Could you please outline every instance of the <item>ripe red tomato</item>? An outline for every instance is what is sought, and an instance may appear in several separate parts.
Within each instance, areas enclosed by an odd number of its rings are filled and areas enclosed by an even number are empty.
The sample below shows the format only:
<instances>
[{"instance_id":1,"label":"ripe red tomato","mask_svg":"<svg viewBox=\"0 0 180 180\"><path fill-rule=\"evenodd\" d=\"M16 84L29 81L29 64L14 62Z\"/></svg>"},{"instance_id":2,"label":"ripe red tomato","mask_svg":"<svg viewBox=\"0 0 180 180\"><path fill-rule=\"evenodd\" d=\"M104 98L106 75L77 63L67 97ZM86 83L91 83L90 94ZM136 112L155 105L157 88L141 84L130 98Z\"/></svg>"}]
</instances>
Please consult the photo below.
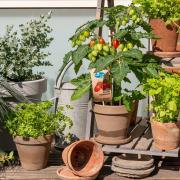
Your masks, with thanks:
<instances>
[{"instance_id":1,"label":"ripe red tomato","mask_svg":"<svg viewBox=\"0 0 180 180\"><path fill-rule=\"evenodd\" d=\"M119 45L119 40L118 39L114 39L113 41L113 45L115 49L117 49Z\"/></svg>"},{"instance_id":2,"label":"ripe red tomato","mask_svg":"<svg viewBox=\"0 0 180 180\"><path fill-rule=\"evenodd\" d=\"M102 88L103 90L103 83L99 82L100 83L97 83L94 89L95 92L97 92L101 90Z\"/></svg>"},{"instance_id":3,"label":"ripe red tomato","mask_svg":"<svg viewBox=\"0 0 180 180\"><path fill-rule=\"evenodd\" d=\"M90 47L92 48L96 43L97 42L93 39L92 39L89 44Z\"/></svg>"},{"instance_id":4,"label":"ripe red tomato","mask_svg":"<svg viewBox=\"0 0 180 180\"><path fill-rule=\"evenodd\" d=\"M105 40L103 38L99 38L99 44L105 44Z\"/></svg>"}]
</instances>

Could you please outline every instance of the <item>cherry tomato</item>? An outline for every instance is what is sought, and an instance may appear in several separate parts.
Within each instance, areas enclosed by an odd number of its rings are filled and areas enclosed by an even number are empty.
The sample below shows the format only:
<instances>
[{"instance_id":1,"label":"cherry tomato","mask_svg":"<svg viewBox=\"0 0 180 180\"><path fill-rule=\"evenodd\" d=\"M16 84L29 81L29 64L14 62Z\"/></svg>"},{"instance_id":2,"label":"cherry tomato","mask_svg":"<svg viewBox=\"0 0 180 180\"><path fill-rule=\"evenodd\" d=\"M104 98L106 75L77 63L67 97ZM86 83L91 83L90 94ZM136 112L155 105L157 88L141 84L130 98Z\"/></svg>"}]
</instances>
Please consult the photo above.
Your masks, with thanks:
<instances>
[{"instance_id":1,"label":"cherry tomato","mask_svg":"<svg viewBox=\"0 0 180 180\"><path fill-rule=\"evenodd\" d=\"M125 46L123 50L124 52L128 51L128 48L126 47Z\"/></svg>"},{"instance_id":2,"label":"cherry tomato","mask_svg":"<svg viewBox=\"0 0 180 180\"><path fill-rule=\"evenodd\" d=\"M84 30L83 35L88 38L90 36L90 32L89 31L85 31Z\"/></svg>"},{"instance_id":3,"label":"cherry tomato","mask_svg":"<svg viewBox=\"0 0 180 180\"><path fill-rule=\"evenodd\" d=\"M79 40L84 41L85 41L86 37L84 35L80 35L79 38Z\"/></svg>"},{"instance_id":4,"label":"cherry tomato","mask_svg":"<svg viewBox=\"0 0 180 180\"><path fill-rule=\"evenodd\" d=\"M101 83L97 83L97 84L94 89L95 93L96 92L100 91L103 87L103 84Z\"/></svg>"},{"instance_id":5,"label":"cherry tomato","mask_svg":"<svg viewBox=\"0 0 180 180\"><path fill-rule=\"evenodd\" d=\"M117 49L119 45L119 40L115 39L113 41L113 45L115 49Z\"/></svg>"},{"instance_id":6,"label":"cherry tomato","mask_svg":"<svg viewBox=\"0 0 180 180\"><path fill-rule=\"evenodd\" d=\"M129 42L127 45L128 50L129 49L132 49L133 48L133 44Z\"/></svg>"},{"instance_id":7,"label":"cherry tomato","mask_svg":"<svg viewBox=\"0 0 180 180\"><path fill-rule=\"evenodd\" d=\"M122 24L124 27L127 23L127 21L123 20L122 23Z\"/></svg>"},{"instance_id":8,"label":"cherry tomato","mask_svg":"<svg viewBox=\"0 0 180 180\"><path fill-rule=\"evenodd\" d=\"M108 45L105 45L104 44L103 49L105 52L109 52L109 46Z\"/></svg>"},{"instance_id":9,"label":"cherry tomato","mask_svg":"<svg viewBox=\"0 0 180 180\"><path fill-rule=\"evenodd\" d=\"M118 49L122 51L124 48L124 44L121 43L118 47Z\"/></svg>"},{"instance_id":10,"label":"cherry tomato","mask_svg":"<svg viewBox=\"0 0 180 180\"><path fill-rule=\"evenodd\" d=\"M98 55L98 51L94 50L93 49L92 54L93 56L97 56Z\"/></svg>"},{"instance_id":11,"label":"cherry tomato","mask_svg":"<svg viewBox=\"0 0 180 180\"><path fill-rule=\"evenodd\" d=\"M98 51L101 51L103 47L103 45L101 44L97 44L97 46L96 47Z\"/></svg>"},{"instance_id":12,"label":"cherry tomato","mask_svg":"<svg viewBox=\"0 0 180 180\"><path fill-rule=\"evenodd\" d=\"M105 44L105 40L103 38L99 38L99 44Z\"/></svg>"},{"instance_id":13,"label":"cherry tomato","mask_svg":"<svg viewBox=\"0 0 180 180\"><path fill-rule=\"evenodd\" d=\"M136 21L137 17L137 15L133 15L132 18L133 21Z\"/></svg>"},{"instance_id":14,"label":"cherry tomato","mask_svg":"<svg viewBox=\"0 0 180 180\"><path fill-rule=\"evenodd\" d=\"M108 83L103 83L103 90L108 89L110 88L110 84Z\"/></svg>"},{"instance_id":15,"label":"cherry tomato","mask_svg":"<svg viewBox=\"0 0 180 180\"><path fill-rule=\"evenodd\" d=\"M90 47L92 48L96 43L97 42L93 39L92 39L89 44Z\"/></svg>"},{"instance_id":16,"label":"cherry tomato","mask_svg":"<svg viewBox=\"0 0 180 180\"><path fill-rule=\"evenodd\" d=\"M129 12L129 15L133 15L135 12L134 8L133 10L132 8Z\"/></svg>"}]
</instances>

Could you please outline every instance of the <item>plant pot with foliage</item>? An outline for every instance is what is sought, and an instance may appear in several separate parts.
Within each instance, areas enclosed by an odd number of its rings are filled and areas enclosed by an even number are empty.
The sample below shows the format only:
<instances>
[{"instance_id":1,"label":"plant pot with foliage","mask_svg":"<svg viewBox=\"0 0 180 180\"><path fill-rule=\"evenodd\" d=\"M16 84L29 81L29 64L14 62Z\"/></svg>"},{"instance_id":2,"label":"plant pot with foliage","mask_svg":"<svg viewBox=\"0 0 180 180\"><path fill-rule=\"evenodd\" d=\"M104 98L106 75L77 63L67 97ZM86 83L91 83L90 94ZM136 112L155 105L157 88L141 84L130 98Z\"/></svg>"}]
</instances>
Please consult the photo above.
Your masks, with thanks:
<instances>
[{"instance_id":1,"label":"plant pot with foliage","mask_svg":"<svg viewBox=\"0 0 180 180\"><path fill-rule=\"evenodd\" d=\"M180 106L180 75L176 74L160 73L160 76L156 78L152 78L147 80L147 81L143 86L143 91L149 94L152 98L151 104L151 108L153 112L151 119L151 124L153 137L155 146L163 150L171 150L176 148L179 146L180 138L180 122L179 118Z\"/></svg>"},{"instance_id":2,"label":"plant pot with foliage","mask_svg":"<svg viewBox=\"0 0 180 180\"><path fill-rule=\"evenodd\" d=\"M53 135L56 130L60 133L64 133L63 132L66 126L71 127L71 119L63 114L64 107L59 107L56 113L49 111L53 104L52 102L46 101L47 102L31 103L29 104L25 103L21 103L16 106L7 116L5 123L5 125L9 132L14 138L20 159L22 167L27 170L36 170L41 169L46 167L50 148L53 137Z\"/></svg>"},{"instance_id":3,"label":"plant pot with foliage","mask_svg":"<svg viewBox=\"0 0 180 180\"><path fill-rule=\"evenodd\" d=\"M98 128L98 132L96 135L95 140L104 144L120 144L128 142L130 139L128 132L134 102L144 97L139 90L135 88L129 89L123 87L123 82L131 85L131 81L128 77L128 73L134 73L141 84L147 77L157 75L157 70L159 67L159 58L149 54L143 54L139 48L143 48L144 46L141 42L141 38L154 38L151 27L145 22L138 9L132 5L131 5L137 12L138 16L134 17L129 11L129 8L122 6L118 6L111 8L107 8L104 19L90 21L78 28L75 33L70 39L74 48L74 49L67 53L64 58L64 63L61 69L71 60L75 63L75 72L78 72L85 58L90 63L88 68L90 73L84 74L77 78L72 80L71 83L77 87L77 88L72 96L72 100L75 100L79 98L88 91L92 90L93 94L94 107L93 108ZM96 33L96 28L98 28L107 27L111 29L115 27L114 32L110 35L112 42L107 43L105 40ZM140 28L144 29L141 32L136 29Z\"/></svg>"},{"instance_id":4,"label":"plant pot with foliage","mask_svg":"<svg viewBox=\"0 0 180 180\"><path fill-rule=\"evenodd\" d=\"M178 33L180 29L180 4L179 0L134 0L133 3L139 6L139 7L142 11L143 15L144 14L150 19L150 23L153 29L154 34L155 34L161 39L153 40L152 41L153 51L171 52L175 52L176 50L177 43Z\"/></svg>"},{"instance_id":5,"label":"plant pot with foliage","mask_svg":"<svg viewBox=\"0 0 180 180\"><path fill-rule=\"evenodd\" d=\"M1 62L0 71L0 75L5 79L13 86L20 91L26 96L30 98L35 101L40 101L43 92L45 92L47 88L47 79L43 77L44 72L39 72L33 68L41 66L49 66L52 64L44 59L51 54L44 51L50 44L53 38L49 37L49 34L52 30L47 23L51 16L51 12L46 15L47 16L41 15L39 19L35 19L30 21L23 25L23 24L19 25L19 30L17 31L13 29L13 26L7 26L5 35L0 38L0 64Z\"/></svg>"}]
</instances>

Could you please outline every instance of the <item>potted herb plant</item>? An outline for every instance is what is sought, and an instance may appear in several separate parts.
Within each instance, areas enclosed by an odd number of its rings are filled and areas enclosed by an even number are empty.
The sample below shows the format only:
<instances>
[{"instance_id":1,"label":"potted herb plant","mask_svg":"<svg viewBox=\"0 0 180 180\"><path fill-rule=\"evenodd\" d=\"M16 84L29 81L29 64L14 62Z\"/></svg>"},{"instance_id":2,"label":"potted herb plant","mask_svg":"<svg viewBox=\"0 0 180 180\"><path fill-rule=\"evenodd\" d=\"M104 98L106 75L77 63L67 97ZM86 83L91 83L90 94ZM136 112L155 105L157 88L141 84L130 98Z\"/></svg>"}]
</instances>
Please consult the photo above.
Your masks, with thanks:
<instances>
[{"instance_id":1,"label":"potted herb plant","mask_svg":"<svg viewBox=\"0 0 180 180\"><path fill-rule=\"evenodd\" d=\"M52 30L47 23L51 16L51 12L46 15L41 15L39 19L30 20L30 21L23 25L23 24L19 25L19 30L17 31L13 29L13 26L7 26L6 32L4 36L0 38L0 75L5 79L12 85L17 89L33 100L39 101L41 99L42 93L46 91L47 87L47 79L43 77L44 72L39 72L34 69L34 67L45 66L49 66L52 64L45 58L51 54L45 50L50 44L53 39L52 37L49 37L49 34Z\"/></svg>"},{"instance_id":2,"label":"potted herb plant","mask_svg":"<svg viewBox=\"0 0 180 180\"><path fill-rule=\"evenodd\" d=\"M139 6L144 14L150 19L150 23L153 29L153 32L161 38L157 40L152 40L153 50L153 51L174 52L176 51L178 32L180 29L179 23L180 21L180 4L179 0L133 0L133 3Z\"/></svg>"},{"instance_id":3,"label":"potted herb plant","mask_svg":"<svg viewBox=\"0 0 180 180\"><path fill-rule=\"evenodd\" d=\"M149 94L152 98L151 104L151 108L153 113L151 119L151 124L154 142L156 147L157 147L163 150L169 150L177 148L179 146L180 132L180 120L179 122L178 117L180 110L180 75L176 74L160 73L160 76L157 78L152 78L148 79L146 83L143 86L143 91Z\"/></svg>"},{"instance_id":4,"label":"potted herb plant","mask_svg":"<svg viewBox=\"0 0 180 180\"><path fill-rule=\"evenodd\" d=\"M74 62L75 66L74 68L76 73L78 72L83 62L83 59L87 59L90 62L89 67L91 73L84 74L77 78L72 80L71 83L77 87L77 88L72 96L72 100L75 100L79 98L85 93L91 90L93 91L93 95L97 92L104 96L97 101L94 95L94 104L93 110L95 114L98 130L95 140L104 144L121 144L130 141L130 137L128 137L128 130L135 101L136 101L145 97L135 88L130 90L123 88L122 84L125 82L131 84L131 80L127 77L129 73L134 73L141 83L145 77L157 75L157 72L159 59L153 55L143 54L139 48L143 48L144 46L141 42L141 38L153 38L154 36L149 25L145 22L138 9L131 5L136 11L136 17L131 13L130 13L128 8L123 6L118 6L106 9L106 14L104 19L97 20L93 20L83 25L77 29L75 34L70 39L72 42L72 46L76 48L66 54L64 58L64 63L61 69L71 60ZM108 43L95 32L96 28L103 27L105 26L111 29L115 28L114 32L110 35L112 42ZM104 77L105 74L108 74L108 79L96 84L94 82L93 78L99 78ZM140 32L136 29L141 28L145 30Z\"/></svg>"},{"instance_id":5,"label":"potted herb plant","mask_svg":"<svg viewBox=\"0 0 180 180\"><path fill-rule=\"evenodd\" d=\"M71 126L71 119L63 114L63 107L59 107L56 114L48 110L53 106L52 102L46 101L47 102L31 103L29 104L25 103L21 103L16 106L7 116L5 123L5 125L9 132L14 138L22 166L24 169L31 170L36 170L44 168L46 166L48 158L50 148L54 132L57 130L62 134L66 126L69 127Z\"/></svg>"}]
</instances>

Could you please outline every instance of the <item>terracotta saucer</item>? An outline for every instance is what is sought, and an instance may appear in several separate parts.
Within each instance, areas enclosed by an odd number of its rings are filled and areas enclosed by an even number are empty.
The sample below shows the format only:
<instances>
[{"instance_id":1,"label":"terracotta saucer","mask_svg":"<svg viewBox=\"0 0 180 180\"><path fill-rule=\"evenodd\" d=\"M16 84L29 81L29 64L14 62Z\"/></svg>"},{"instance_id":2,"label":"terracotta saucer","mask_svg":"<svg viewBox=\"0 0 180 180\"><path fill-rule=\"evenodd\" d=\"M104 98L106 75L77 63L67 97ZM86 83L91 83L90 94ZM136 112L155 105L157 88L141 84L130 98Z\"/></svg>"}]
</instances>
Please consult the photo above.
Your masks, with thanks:
<instances>
[{"instance_id":1,"label":"terracotta saucer","mask_svg":"<svg viewBox=\"0 0 180 180\"><path fill-rule=\"evenodd\" d=\"M126 139L112 138L105 137L98 134L96 134L94 138L95 141L101 144L114 145L118 145L125 144L131 141L131 136L130 136L127 138Z\"/></svg>"},{"instance_id":2,"label":"terracotta saucer","mask_svg":"<svg viewBox=\"0 0 180 180\"><path fill-rule=\"evenodd\" d=\"M58 170L57 168L57 174L61 180L93 180L97 178L98 174L94 175L96 176L90 177L81 177L73 174L70 169L65 166L62 167L61 166Z\"/></svg>"}]
</instances>

